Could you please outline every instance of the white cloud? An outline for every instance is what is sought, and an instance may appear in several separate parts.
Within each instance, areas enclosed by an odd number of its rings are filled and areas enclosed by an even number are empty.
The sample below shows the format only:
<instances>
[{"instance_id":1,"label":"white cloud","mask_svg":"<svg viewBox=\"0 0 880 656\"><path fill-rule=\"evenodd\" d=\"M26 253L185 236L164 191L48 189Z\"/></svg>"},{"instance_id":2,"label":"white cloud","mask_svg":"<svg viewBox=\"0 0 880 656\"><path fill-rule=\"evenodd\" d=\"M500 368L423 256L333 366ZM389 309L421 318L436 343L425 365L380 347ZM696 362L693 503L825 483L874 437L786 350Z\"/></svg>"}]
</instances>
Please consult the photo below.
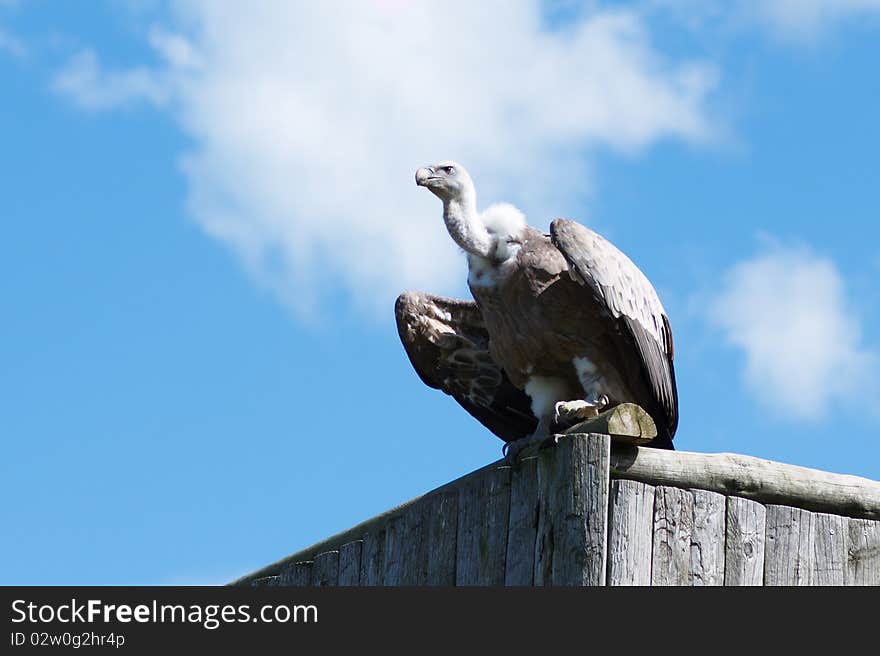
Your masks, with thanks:
<instances>
[{"instance_id":1,"label":"white cloud","mask_svg":"<svg viewBox=\"0 0 880 656\"><path fill-rule=\"evenodd\" d=\"M787 39L802 40L810 40L845 21L872 15L880 15L880 0L769 0L764 2L748 3L749 10L754 18L768 27L777 35Z\"/></svg>"},{"instance_id":2,"label":"white cloud","mask_svg":"<svg viewBox=\"0 0 880 656\"><path fill-rule=\"evenodd\" d=\"M865 400L872 405L876 402L872 395L879 391L877 376L878 354L862 345L860 320L847 299L842 276L832 261L818 256L807 249L775 246L770 250L738 264L727 272L721 291L709 308L710 320L723 331L729 344L742 350L746 359L744 380L758 400L771 409L797 419L815 419L823 416L841 401Z\"/></svg>"},{"instance_id":3,"label":"white cloud","mask_svg":"<svg viewBox=\"0 0 880 656\"><path fill-rule=\"evenodd\" d=\"M170 90L163 76L144 68L112 73L107 73L101 70L96 54L89 49L79 53L69 61L65 68L56 75L53 85L56 91L68 95L82 108L90 110L109 109L144 101L163 106L169 100Z\"/></svg>"},{"instance_id":4,"label":"white cloud","mask_svg":"<svg viewBox=\"0 0 880 656\"><path fill-rule=\"evenodd\" d=\"M189 185L189 208L201 227L234 250L252 274L298 310L309 309L320 292L340 283L366 306L377 305L386 313L396 293L409 287L458 292L464 266L443 229L438 201L415 186L411 178L416 167L445 158L456 158L471 170L483 200L515 200L532 211L540 198L542 206L529 220L544 227L552 217L566 212L591 187L583 150L598 146L632 154L665 137L700 143L714 136L704 101L716 82L715 70L705 64L670 60L654 49L643 21L632 11L590 11L558 32L543 30L537 0L481 2L381 0L325 3L268 1L239 3L191 0L175 3L175 19L151 33L151 42L165 63L154 68L106 72L89 52L79 54L57 78L56 86L85 108L103 109L143 100L170 108L194 144L181 160Z\"/></svg>"}]
</instances>

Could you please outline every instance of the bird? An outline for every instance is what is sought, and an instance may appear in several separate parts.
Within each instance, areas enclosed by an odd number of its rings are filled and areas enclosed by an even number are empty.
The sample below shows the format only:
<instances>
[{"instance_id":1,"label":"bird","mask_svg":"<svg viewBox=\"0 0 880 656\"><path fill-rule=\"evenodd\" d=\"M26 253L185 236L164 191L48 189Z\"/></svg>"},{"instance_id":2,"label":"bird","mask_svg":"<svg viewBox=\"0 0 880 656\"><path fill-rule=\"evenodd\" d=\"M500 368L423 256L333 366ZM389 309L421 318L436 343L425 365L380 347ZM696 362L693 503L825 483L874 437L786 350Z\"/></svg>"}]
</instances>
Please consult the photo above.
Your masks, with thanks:
<instances>
[{"instance_id":1,"label":"bird","mask_svg":"<svg viewBox=\"0 0 880 656\"><path fill-rule=\"evenodd\" d=\"M409 359L424 383L447 393L505 443L506 458L513 463L524 447L545 441L564 416L588 417L625 402L639 404L654 420L658 433L648 446L671 449L678 422L678 396L674 370L674 347L670 322L654 287L631 259L598 233L570 219L555 218L547 234L529 225L523 213L511 203L496 203L478 212L475 186L467 169L452 160L417 169L414 180L443 201L443 220L450 236L466 255L472 302L420 292L406 292L397 299L395 309L398 331Z\"/></svg>"}]
</instances>

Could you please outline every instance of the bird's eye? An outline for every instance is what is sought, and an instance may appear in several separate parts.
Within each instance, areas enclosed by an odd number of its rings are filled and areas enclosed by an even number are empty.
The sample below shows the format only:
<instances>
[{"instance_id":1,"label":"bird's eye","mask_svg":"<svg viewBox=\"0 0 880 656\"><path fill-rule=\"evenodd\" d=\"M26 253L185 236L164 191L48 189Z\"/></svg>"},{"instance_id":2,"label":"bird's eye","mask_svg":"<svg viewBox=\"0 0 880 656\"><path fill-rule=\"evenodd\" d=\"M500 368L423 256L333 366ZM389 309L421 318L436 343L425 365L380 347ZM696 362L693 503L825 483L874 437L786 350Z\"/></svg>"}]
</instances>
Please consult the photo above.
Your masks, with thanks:
<instances>
[{"instance_id":1,"label":"bird's eye","mask_svg":"<svg viewBox=\"0 0 880 656\"><path fill-rule=\"evenodd\" d=\"M455 173L455 168L452 166L447 166L442 170L444 170L446 174L451 175Z\"/></svg>"}]
</instances>

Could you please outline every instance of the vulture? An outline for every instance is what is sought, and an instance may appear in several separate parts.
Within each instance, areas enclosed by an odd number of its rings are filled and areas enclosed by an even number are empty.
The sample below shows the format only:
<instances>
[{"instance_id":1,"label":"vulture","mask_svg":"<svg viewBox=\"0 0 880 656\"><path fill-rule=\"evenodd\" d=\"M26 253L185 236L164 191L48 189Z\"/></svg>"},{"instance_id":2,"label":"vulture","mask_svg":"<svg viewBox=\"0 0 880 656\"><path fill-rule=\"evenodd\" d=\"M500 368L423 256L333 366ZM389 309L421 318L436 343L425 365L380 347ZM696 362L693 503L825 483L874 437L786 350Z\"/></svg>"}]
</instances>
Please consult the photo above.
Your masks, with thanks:
<instances>
[{"instance_id":1,"label":"vulture","mask_svg":"<svg viewBox=\"0 0 880 656\"><path fill-rule=\"evenodd\" d=\"M475 187L466 169L452 160L416 170L415 181L443 201L443 218L449 234L467 256L469 287L475 302L410 291L398 297L395 309L398 331L410 361L423 382L448 394L504 442L508 459L515 463L517 453L529 443L546 440L563 416L580 413L584 418L624 402L638 403L654 419L658 433L649 446L671 449L678 421L678 401L673 362L674 352L670 323L654 287L630 259L602 236L578 223L560 217L551 222L549 235L528 225L523 214L511 204L499 203L477 212Z\"/></svg>"}]
</instances>

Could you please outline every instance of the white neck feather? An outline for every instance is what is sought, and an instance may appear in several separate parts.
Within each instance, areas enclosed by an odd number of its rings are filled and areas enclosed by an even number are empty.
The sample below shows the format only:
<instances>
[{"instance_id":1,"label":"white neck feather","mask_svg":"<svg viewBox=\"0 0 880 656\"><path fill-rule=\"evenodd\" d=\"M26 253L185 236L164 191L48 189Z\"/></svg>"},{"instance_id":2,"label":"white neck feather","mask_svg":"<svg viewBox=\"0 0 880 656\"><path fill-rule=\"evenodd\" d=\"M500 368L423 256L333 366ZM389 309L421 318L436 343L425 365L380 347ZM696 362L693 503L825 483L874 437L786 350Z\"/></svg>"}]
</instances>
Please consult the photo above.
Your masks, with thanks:
<instances>
[{"instance_id":1,"label":"white neck feather","mask_svg":"<svg viewBox=\"0 0 880 656\"><path fill-rule=\"evenodd\" d=\"M485 258L489 258L493 252L494 246L493 239L476 210L476 202L472 195L459 199L444 201L444 221L450 235L457 244L468 253L474 255Z\"/></svg>"}]
</instances>

